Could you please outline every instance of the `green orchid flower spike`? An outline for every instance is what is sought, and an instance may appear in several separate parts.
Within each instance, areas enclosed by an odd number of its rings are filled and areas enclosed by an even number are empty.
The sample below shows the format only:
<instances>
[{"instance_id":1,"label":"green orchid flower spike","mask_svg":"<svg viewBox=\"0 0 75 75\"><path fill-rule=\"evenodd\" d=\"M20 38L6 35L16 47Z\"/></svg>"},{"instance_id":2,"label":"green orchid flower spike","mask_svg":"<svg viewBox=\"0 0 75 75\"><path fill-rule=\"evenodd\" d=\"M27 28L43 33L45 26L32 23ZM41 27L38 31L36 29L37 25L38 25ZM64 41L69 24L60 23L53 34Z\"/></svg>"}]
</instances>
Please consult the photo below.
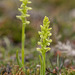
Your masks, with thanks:
<instances>
[{"instance_id":1,"label":"green orchid flower spike","mask_svg":"<svg viewBox=\"0 0 75 75\"><path fill-rule=\"evenodd\" d=\"M48 17L45 16L45 17L43 21L43 25L44 26L40 25L41 29L42 30L38 32L40 36L40 41L38 43L39 46L40 44L41 48L37 48L38 52L39 50L42 55L42 59L40 55L39 58L40 56L41 67L40 71L40 75L45 75L46 66L45 65L45 56L46 52L50 50L50 46L49 48L51 41L52 43L52 39L50 39L50 36L53 34L50 32L52 28L49 28L50 24L49 26L50 22L48 18Z\"/></svg>"},{"instance_id":2,"label":"green orchid flower spike","mask_svg":"<svg viewBox=\"0 0 75 75\"><path fill-rule=\"evenodd\" d=\"M28 0L20 0L22 3L19 9L18 7L18 9L21 13L21 15L16 17L19 18L22 22L22 63L19 62L19 60L18 56L17 56L16 56L18 61L17 61L20 67L23 67L24 65L24 60L25 54L24 56L25 50L24 52L25 40L25 29L26 25L30 23L30 21L27 21L27 17L31 16L28 14L27 15L28 11L29 10L33 9L31 7L27 7L27 4L30 4L32 2ZM18 50L16 54L17 55L18 55ZM20 66L21 63L23 66Z\"/></svg>"}]
</instances>

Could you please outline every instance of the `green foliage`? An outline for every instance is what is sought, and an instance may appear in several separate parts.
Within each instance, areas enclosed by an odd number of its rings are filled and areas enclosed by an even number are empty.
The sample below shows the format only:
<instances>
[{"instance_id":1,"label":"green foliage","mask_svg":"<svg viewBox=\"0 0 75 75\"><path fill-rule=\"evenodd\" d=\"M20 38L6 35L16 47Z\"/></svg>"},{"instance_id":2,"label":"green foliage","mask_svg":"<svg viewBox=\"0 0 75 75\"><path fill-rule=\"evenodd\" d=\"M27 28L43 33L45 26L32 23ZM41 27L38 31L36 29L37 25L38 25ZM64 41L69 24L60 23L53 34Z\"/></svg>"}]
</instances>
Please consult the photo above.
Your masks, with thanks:
<instances>
[{"instance_id":1,"label":"green foliage","mask_svg":"<svg viewBox=\"0 0 75 75\"><path fill-rule=\"evenodd\" d=\"M38 43L39 46L40 44L41 48L37 48L38 52L39 50L42 55L42 59L40 55L40 58L41 66L40 75L45 75L45 66L46 68L45 63L45 53L50 50L50 48L46 46L49 46L52 41L50 38L50 36L53 34L50 32L52 28L49 28L50 21L49 21L48 17L45 16L44 20L43 21L43 25L44 26L40 25L41 29L41 33L40 31L38 32L40 36L40 41Z\"/></svg>"},{"instance_id":2,"label":"green foliage","mask_svg":"<svg viewBox=\"0 0 75 75\"><path fill-rule=\"evenodd\" d=\"M24 52L24 45L25 45L25 28L27 24L29 24L31 22L27 21L26 17L29 17L31 15L27 14L28 13L28 10L31 10L31 7L27 7L27 4L30 4L32 2L28 0L20 0L22 3L21 5L20 8L17 9L21 12L21 16L17 16L17 18L19 18L22 21L22 64L23 64L23 66L20 66L20 67L23 67L24 66L24 54L25 52ZM17 60L19 62L19 61ZM17 54L18 55L18 54ZM17 56L18 57L18 56Z\"/></svg>"}]
</instances>

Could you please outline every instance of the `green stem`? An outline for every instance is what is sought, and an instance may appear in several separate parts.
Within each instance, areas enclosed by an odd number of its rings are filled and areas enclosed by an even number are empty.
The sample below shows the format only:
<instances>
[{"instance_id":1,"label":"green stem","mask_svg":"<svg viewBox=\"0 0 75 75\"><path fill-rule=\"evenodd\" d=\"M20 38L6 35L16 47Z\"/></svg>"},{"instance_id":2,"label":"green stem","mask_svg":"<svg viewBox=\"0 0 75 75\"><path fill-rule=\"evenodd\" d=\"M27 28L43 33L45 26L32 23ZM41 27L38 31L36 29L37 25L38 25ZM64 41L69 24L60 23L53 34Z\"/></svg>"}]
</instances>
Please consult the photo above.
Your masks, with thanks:
<instances>
[{"instance_id":1,"label":"green stem","mask_svg":"<svg viewBox=\"0 0 75 75\"><path fill-rule=\"evenodd\" d=\"M25 40L25 24L23 22L22 31L22 63L24 66L24 55L25 57L24 52L25 54L24 50Z\"/></svg>"},{"instance_id":2,"label":"green stem","mask_svg":"<svg viewBox=\"0 0 75 75\"><path fill-rule=\"evenodd\" d=\"M45 75L46 68L45 61L45 53L42 53L43 63L42 62L43 66L43 75Z\"/></svg>"}]
</instances>

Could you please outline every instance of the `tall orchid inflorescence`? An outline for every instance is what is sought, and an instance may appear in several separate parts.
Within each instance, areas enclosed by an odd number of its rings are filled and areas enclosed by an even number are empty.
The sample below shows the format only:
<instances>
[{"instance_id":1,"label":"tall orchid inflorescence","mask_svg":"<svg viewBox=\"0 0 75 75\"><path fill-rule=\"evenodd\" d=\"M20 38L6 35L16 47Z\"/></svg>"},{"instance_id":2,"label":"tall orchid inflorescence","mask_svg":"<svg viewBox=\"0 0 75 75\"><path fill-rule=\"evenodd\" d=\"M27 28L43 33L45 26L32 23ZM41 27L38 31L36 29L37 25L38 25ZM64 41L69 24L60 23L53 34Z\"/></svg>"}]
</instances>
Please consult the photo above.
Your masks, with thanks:
<instances>
[{"instance_id":1,"label":"tall orchid inflorescence","mask_svg":"<svg viewBox=\"0 0 75 75\"><path fill-rule=\"evenodd\" d=\"M49 21L48 17L45 16L45 17L43 21L43 25L44 26L40 25L41 29L42 30L38 32L40 36L40 41L38 43L39 46L40 44L41 48L37 48L37 50L41 52L42 56L42 59L40 55L41 68L40 71L40 75L45 75L46 66L45 63L45 56L46 52L50 50L50 47L49 46L52 41L50 38L50 36L53 34L50 32L52 28L49 28L50 21Z\"/></svg>"},{"instance_id":2,"label":"tall orchid inflorescence","mask_svg":"<svg viewBox=\"0 0 75 75\"><path fill-rule=\"evenodd\" d=\"M21 15L16 17L19 18L22 22L22 64L24 67L24 52L25 54L24 50L25 40L25 29L26 25L30 23L31 22L26 20L28 19L25 19L31 15L27 14L29 9L30 11L32 8L31 7L27 7L27 4L30 4L32 2L28 0L20 0L22 3L19 9L18 7L18 9L21 13ZM17 58L18 63L19 65L18 55ZM18 54L18 50L16 54L17 56Z\"/></svg>"}]
</instances>

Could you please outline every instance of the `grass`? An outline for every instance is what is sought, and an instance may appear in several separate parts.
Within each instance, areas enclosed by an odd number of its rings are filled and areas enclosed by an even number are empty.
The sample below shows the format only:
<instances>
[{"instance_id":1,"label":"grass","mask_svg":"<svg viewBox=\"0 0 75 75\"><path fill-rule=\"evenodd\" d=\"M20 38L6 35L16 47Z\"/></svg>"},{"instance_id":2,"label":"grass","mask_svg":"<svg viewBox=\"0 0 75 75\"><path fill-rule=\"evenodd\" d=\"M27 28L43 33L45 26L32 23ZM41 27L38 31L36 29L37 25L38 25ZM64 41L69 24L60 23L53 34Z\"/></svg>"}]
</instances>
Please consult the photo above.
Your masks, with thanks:
<instances>
[{"instance_id":1,"label":"grass","mask_svg":"<svg viewBox=\"0 0 75 75\"><path fill-rule=\"evenodd\" d=\"M5 73L6 71L7 75L9 71L11 73L9 75L13 74L11 75L17 74L22 72L27 74L25 75L37 75L35 74L40 75L40 71L39 73L40 69L40 61L38 55L40 53L36 53L38 52L34 50L35 51L31 52L31 54L34 56L32 58L28 58L27 60L25 57L26 61L25 65L26 71L25 73L22 69L21 67L20 69L16 62L14 58L14 61L10 61L13 59L8 59L7 61L3 59L4 60L0 61L0 74L3 73ZM60 75L57 73L60 73L62 75L74 75L75 73L74 67L75 65L73 62L71 62L68 64L67 62L67 66L65 62L64 62L67 58L62 57L62 56L63 55L59 56L59 58L55 55L58 53L51 53L50 50L47 54L46 52L46 74L49 75L58 75L56 74ZM59 59L60 65L58 62L59 66L58 68L57 61L59 61L54 59ZM30 56L31 57L30 54L30 53L28 54L25 55L29 57ZM9 56L11 57L12 55L13 57L15 53L12 53L14 54ZM10 62L9 66L8 67L8 62ZM11 70L8 69L11 67ZM7 58L9 58L9 57L8 55ZM70 61L72 61L71 59ZM22 75L21 73L20 75Z\"/></svg>"}]
</instances>

